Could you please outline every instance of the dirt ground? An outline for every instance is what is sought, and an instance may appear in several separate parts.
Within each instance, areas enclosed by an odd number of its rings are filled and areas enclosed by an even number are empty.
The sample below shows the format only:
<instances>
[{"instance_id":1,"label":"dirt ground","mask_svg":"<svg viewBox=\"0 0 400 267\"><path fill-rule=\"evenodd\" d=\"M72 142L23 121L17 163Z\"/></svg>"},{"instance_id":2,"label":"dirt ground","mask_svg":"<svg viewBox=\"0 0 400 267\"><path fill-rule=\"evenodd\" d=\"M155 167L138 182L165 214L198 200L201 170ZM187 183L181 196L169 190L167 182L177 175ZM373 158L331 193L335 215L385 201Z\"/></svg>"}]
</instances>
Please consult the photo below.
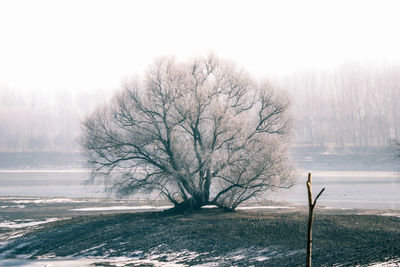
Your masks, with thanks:
<instances>
[{"instance_id":1,"label":"dirt ground","mask_svg":"<svg viewBox=\"0 0 400 267\"><path fill-rule=\"evenodd\" d=\"M116 212L107 214L81 215L72 214L71 218L43 224L0 246L0 255L4 258L23 257L33 259L37 258L90 257L97 258L124 257L143 259L155 259L160 262L171 262L191 266L304 266L305 256L307 213L304 207L293 210L259 211L240 211L229 213L216 209L205 209L197 212L184 214L167 214L160 212ZM370 215L366 214L358 215L356 211L318 210L314 222L313 262L314 266L366 266L376 262L382 262L400 258L400 218L390 216ZM146 265L130 265L133 266L154 266L150 263Z\"/></svg>"}]
</instances>

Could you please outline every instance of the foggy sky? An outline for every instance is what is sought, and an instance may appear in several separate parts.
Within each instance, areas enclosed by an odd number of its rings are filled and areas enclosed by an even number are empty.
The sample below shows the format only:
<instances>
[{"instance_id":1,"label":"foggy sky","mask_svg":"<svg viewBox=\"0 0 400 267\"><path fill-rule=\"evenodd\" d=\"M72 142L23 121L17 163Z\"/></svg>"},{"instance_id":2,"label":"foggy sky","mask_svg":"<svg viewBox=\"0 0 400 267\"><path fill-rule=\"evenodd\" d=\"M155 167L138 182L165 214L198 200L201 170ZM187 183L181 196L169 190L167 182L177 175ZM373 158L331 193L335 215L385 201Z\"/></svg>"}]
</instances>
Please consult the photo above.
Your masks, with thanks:
<instances>
[{"instance_id":1,"label":"foggy sky","mask_svg":"<svg viewBox=\"0 0 400 267\"><path fill-rule=\"evenodd\" d=\"M233 59L255 76L273 75L313 69L330 69L344 61L400 61L400 37L397 33L400 20L397 1L208 1L71 1L40 1L2 0L0 4L0 85L24 91L35 90L82 90L113 89L118 87L124 78L143 72L156 56L171 55L184 58L212 51L223 57Z\"/></svg>"}]
</instances>

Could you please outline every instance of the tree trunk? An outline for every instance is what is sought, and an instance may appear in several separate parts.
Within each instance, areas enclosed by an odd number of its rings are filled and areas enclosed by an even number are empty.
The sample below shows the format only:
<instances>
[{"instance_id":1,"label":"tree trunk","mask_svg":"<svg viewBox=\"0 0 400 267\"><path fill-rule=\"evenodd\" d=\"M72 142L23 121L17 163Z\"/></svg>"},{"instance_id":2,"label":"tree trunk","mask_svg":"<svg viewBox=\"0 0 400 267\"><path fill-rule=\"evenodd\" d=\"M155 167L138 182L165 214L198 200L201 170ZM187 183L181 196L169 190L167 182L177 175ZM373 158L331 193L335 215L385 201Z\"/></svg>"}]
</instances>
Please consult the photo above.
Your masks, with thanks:
<instances>
[{"instance_id":1,"label":"tree trunk","mask_svg":"<svg viewBox=\"0 0 400 267\"><path fill-rule=\"evenodd\" d=\"M191 212L195 210L199 210L202 206L206 205L206 203L201 203L192 198L189 199L178 203L173 207L165 211L168 213L178 213Z\"/></svg>"}]
</instances>

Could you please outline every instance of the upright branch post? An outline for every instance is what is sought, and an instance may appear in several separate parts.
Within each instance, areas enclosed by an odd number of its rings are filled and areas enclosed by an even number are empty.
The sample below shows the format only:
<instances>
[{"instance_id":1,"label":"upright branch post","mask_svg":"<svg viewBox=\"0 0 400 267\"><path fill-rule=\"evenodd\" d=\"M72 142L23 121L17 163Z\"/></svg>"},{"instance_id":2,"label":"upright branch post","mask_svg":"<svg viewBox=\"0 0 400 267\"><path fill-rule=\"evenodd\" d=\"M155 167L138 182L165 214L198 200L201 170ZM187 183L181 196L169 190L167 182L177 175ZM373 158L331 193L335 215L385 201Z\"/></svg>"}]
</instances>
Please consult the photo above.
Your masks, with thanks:
<instances>
[{"instance_id":1,"label":"upright branch post","mask_svg":"<svg viewBox=\"0 0 400 267\"><path fill-rule=\"evenodd\" d=\"M308 220L307 243L307 252L306 267L311 267L312 244L312 226L314 218L314 209L316 205L316 203L318 199L321 195L325 189L325 188L322 189L316 197L314 201L313 202L312 195L312 188L311 173L308 173L308 180L306 184L307 184L308 196L309 216Z\"/></svg>"}]
</instances>

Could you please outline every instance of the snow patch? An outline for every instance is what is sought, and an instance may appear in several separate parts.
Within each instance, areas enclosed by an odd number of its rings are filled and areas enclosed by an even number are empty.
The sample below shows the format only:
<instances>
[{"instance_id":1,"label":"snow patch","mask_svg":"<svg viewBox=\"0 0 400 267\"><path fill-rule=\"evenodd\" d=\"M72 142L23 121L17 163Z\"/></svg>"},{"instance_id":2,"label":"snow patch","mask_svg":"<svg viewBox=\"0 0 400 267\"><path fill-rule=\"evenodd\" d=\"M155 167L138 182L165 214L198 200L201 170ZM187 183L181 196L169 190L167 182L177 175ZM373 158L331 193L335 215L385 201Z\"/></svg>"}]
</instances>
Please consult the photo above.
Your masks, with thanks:
<instances>
[{"instance_id":1,"label":"snow patch","mask_svg":"<svg viewBox=\"0 0 400 267\"><path fill-rule=\"evenodd\" d=\"M287 206L252 206L248 207L237 207L236 210L248 210L265 209L295 209L295 207Z\"/></svg>"},{"instance_id":2,"label":"snow patch","mask_svg":"<svg viewBox=\"0 0 400 267\"><path fill-rule=\"evenodd\" d=\"M383 214L379 214L382 216L387 216L400 218L400 214L398 213L385 213Z\"/></svg>"},{"instance_id":3,"label":"snow patch","mask_svg":"<svg viewBox=\"0 0 400 267\"><path fill-rule=\"evenodd\" d=\"M368 266L371 267L391 267L400 266L400 257L399 259L391 260L386 262L376 263L375 263L371 265Z\"/></svg>"},{"instance_id":4,"label":"snow patch","mask_svg":"<svg viewBox=\"0 0 400 267\"><path fill-rule=\"evenodd\" d=\"M337 208L328 206L324 206L322 207L318 207L319 209L330 210L353 210L353 208Z\"/></svg>"},{"instance_id":5,"label":"snow patch","mask_svg":"<svg viewBox=\"0 0 400 267\"><path fill-rule=\"evenodd\" d=\"M84 267L103 266L135 266L140 265L160 267L163 266L178 267L182 267L187 265L166 262L162 262L155 260L143 260L133 259L122 257L117 257L115 258L104 259L88 258L78 258L62 259L64 258L56 259L44 259L36 260L14 259L10 259L2 260L2 264L5 266L15 266L38 267Z\"/></svg>"},{"instance_id":6,"label":"snow patch","mask_svg":"<svg viewBox=\"0 0 400 267\"><path fill-rule=\"evenodd\" d=\"M39 204L58 203L79 203L86 202L86 201L70 199L68 198L49 198L47 199L34 199L16 200L12 201L13 203L20 204L27 204L32 203Z\"/></svg>"},{"instance_id":7,"label":"snow patch","mask_svg":"<svg viewBox=\"0 0 400 267\"><path fill-rule=\"evenodd\" d=\"M85 208L71 209L71 211L105 211L132 210L163 210L168 209L174 207L172 206L111 206L109 207L93 207Z\"/></svg>"},{"instance_id":8,"label":"snow patch","mask_svg":"<svg viewBox=\"0 0 400 267\"><path fill-rule=\"evenodd\" d=\"M260 256L255 258L253 259L260 262L265 261L269 259L268 257L267 257Z\"/></svg>"},{"instance_id":9,"label":"snow patch","mask_svg":"<svg viewBox=\"0 0 400 267\"><path fill-rule=\"evenodd\" d=\"M102 247L106 245L106 243L102 244L100 244L100 245L89 248L90 249L83 250L80 252L78 253L88 255L91 254L88 252L95 252L95 250Z\"/></svg>"},{"instance_id":10,"label":"snow patch","mask_svg":"<svg viewBox=\"0 0 400 267\"><path fill-rule=\"evenodd\" d=\"M7 221L0 223L0 228L7 228L16 229L35 226L39 225L60 220L62 219L56 218L50 218L44 221L33 221L22 223L17 222L19 221L15 221L11 222Z\"/></svg>"},{"instance_id":11,"label":"snow patch","mask_svg":"<svg viewBox=\"0 0 400 267\"><path fill-rule=\"evenodd\" d=\"M287 206L247 206L243 207L237 207L236 210L249 210L266 209L295 209L295 207ZM215 205L206 205L204 206L200 207L204 209L208 209L219 208Z\"/></svg>"},{"instance_id":12,"label":"snow patch","mask_svg":"<svg viewBox=\"0 0 400 267\"><path fill-rule=\"evenodd\" d=\"M205 255L209 255L209 252L202 253L198 253L193 251L185 250L183 250L179 252L170 251L166 252L160 252L160 248L161 248L166 245L161 244L154 249L153 249L151 253L144 256L145 259L141 259L144 260L157 261L160 259L164 260L168 262L165 266L185 266L187 265L177 264L180 262L190 262L199 257ZM160 265L163 266L165 265Z\"/></svg>"},{"instance_id":13,"label":"snow patch","mask_svg":"<svg viewBox=\"0 0 400 267\"><path fill-rule=\"evenodd\" d=\"M200 207L204 209L208 209L219 208L215 205L206 205L204 206Z\"/></svg>"}]
</instances>

